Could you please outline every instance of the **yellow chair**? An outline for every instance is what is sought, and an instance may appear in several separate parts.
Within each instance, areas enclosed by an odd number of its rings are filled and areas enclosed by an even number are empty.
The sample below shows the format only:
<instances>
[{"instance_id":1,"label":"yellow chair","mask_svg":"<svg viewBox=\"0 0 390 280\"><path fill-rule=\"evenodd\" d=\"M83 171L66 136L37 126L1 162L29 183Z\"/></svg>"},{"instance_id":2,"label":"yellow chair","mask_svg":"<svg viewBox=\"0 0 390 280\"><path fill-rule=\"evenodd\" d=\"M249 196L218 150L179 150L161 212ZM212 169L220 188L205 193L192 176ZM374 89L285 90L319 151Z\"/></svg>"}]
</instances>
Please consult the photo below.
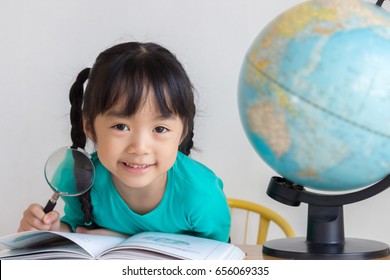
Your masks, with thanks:
<instances>
[{"instance_id":1,"label":"yellow chair","mask_svg":"<svg viewBox=\"0 0 390 280\"><path fill-rule=\"evenodd\" d=\"M242 209L246 211L246 216L244 236L244 241L243 245L247 243L247 239L249 222L249 217L250 213L254 213L259 215L259 221L257 237L257 245L262 245L266 241L268 233L269 227L271 221L278 225L287 237L295 237L295 232L287 221L277 213L270 209L264 206L258 204L243 200L228 198L227 200L232 212L234 208Z\"/></svg>"}]
</instances>

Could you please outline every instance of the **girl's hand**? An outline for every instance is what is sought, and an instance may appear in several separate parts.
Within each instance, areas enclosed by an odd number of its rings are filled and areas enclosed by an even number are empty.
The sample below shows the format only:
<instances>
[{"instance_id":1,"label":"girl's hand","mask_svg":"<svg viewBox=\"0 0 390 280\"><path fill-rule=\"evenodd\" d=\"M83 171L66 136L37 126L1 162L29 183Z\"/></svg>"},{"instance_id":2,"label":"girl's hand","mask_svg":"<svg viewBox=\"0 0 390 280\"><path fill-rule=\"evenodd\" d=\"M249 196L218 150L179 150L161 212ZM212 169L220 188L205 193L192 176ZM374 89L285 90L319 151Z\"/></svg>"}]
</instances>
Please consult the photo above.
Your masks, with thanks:
<instances>
[{"instance_id":1,"label":"girl's hand","mask_svg":"<svg viewBox=\"0 0 390 280\"><path fill-rule=\"evenodd\" d=\"M46 214L43 210L42 206L38 204L31 204L24 212L18 230L18 232L24 231L35 230L59 231L61 230L60 216L58 212L52 211Z\"/></svg>"},{"instance_id":2,"label":"girl's hand","mask_svg":"<svg viewBox=\"0 0 390 280\"><path fill-rule=\"evenodd\" d=\"M92 234L110 236L115 236L127 238L128 236L117 232L102 228L97 229L93 229L91 230L84 227L77 227L76 229L76 233Z\"/></svg>"}]
</instances>

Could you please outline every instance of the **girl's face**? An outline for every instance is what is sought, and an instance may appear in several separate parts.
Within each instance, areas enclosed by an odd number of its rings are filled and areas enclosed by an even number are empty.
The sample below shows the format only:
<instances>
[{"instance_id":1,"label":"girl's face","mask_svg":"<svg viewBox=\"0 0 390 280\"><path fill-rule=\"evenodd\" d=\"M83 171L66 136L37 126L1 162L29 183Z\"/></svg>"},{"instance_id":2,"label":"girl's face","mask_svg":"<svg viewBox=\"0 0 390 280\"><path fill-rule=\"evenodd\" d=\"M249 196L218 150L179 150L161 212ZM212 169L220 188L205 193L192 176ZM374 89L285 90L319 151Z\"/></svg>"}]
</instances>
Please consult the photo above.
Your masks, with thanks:
<instances>
[{"instance_id":1,"label":"girl's face","mask_svg":"<svg viewBox=\"0 0 390 280\"><path fill-rule=\"evenodd\" d=\"M167 171L171 168L175 161L178 151L178 147L183 137L183 124L180 118L174 115L167 118L162 116L156 105L151 93L143 105L132 117L127 117L120 114L122 108L121 104L115 106L110 110L103 114L98 115L94 122L95 134L96 138L88 138L94 139L97 146L97 153L102 164L111 172L113 181L116 187L124 190L128 188L161 187L165 187ZM87 132L87 136L91 136L91 132Z\"/></svg>"}]
</instances>

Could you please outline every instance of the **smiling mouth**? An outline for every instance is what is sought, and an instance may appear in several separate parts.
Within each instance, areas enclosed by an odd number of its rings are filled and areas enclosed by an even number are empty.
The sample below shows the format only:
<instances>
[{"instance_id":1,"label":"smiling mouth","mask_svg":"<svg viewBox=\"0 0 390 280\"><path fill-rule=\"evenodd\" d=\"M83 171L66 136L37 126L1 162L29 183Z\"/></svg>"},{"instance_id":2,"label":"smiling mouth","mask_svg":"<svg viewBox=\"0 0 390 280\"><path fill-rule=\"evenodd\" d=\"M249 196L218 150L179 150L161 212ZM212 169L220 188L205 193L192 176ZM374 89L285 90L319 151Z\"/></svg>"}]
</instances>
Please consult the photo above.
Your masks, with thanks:
<instances>
[{"instance_id":1,"label":"smiling mouth","mask_svg":"<svg viewBox=\"0 0 390 280\"><path fill-rule=\"evenodd\" d=\"M149 167L153 165L151 164L135 164L127 163L123 163L125 166L136 169L144 169Z\"/></svg>"}]
</instances>

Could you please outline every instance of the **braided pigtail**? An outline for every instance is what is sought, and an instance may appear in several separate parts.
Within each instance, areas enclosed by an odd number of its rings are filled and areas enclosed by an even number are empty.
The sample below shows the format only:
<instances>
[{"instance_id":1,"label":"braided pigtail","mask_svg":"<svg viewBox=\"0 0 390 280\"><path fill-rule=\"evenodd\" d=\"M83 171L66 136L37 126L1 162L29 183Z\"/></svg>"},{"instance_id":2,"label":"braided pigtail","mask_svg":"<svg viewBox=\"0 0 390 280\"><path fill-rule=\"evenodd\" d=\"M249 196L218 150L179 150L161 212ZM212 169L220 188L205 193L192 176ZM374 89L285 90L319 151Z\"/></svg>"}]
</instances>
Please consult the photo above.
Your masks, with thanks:
<instances>
[{"instance_id":1,"label":"braided pigtail","mask_svg":"<svg viewBox=\"0 0 390 280\"><path fill-rule=\"evenodd\" d=\"M70 115L71 127L71 137L74 148L80 147L81 148L85 148L86 142L86 136L83 129L82 106L83 102L84 88L84 84L88 78L90 70L90 68L86 68L79 73L75 82L72 86L70 90L69 98L71 105Z\"/></svg>"},{"instance_id":2,"label":"braided pigtail","mask_svg":"<svg viewBox=\"0 0 390 280\"><path fill-rule=\"evenodd\" d=\"M183 140L179 147L179 151L188 156L189 154L190 156L190 152L193 147L193 138L194 134L193 131L189 131L186 136Z\"/></svg>"},{"instance_id":3,"label":"braided pigtail","mask_svg":"<svg viewBox=\"0 0 390 280\"><path fill-rule=\"evenodd\" d=\"M83 128L83 124L82 109L84 93L84 84L87 80L90 72L90 68L86 68L80 72L70 90L69 98L71 105L70 115L71 127L71 132L72 148L76 149L79 148L85 149L87 139ZM92 207L90 193L90 189L87 192L79 196L79 198L84 216L85 226L89 228L95 228L96 226L93 222ZM76 168L78 163L76 159L78 157L74 157ZM77 181L77 173L75 173L76 183Z\"/></svg>"}]
</instances>

